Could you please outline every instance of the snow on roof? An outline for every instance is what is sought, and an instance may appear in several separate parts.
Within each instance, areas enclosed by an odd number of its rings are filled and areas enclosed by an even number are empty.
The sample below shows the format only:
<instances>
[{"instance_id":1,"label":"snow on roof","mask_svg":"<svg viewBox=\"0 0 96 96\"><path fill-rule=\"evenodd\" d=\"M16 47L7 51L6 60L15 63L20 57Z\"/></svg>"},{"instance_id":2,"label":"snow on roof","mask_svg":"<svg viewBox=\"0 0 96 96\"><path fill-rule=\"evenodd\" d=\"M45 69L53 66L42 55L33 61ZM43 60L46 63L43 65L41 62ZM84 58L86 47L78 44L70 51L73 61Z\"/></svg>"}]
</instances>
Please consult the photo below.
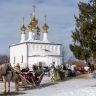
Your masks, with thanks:
<instances>
[{"instance_id":1,"label":"snow on roof","mask_svg":"<svg viewBox=\"0 0 96 96\"><path fill-rule=\"evenodd\" d=\"M26 40L26 41L15 44L13 44L10 46L8 47L10 47L22 44L27 43L36 43L41 44L39 43L44 44L52 44L57 45L56 43L47 41L35 40ZM61 45L61 44L57 44L59 45Z\"/></svg>"},{"instance_id":2,"label":"snow on roof","mask_svg":"<svg viewBox=\"0 0 96 96\"><path fill-rule=\"evenodd\" d=\"M54 43L52 42L47 41L35 40L28 40L24 42L32 42L43 43Z\"/></svg>"}]
</instances>

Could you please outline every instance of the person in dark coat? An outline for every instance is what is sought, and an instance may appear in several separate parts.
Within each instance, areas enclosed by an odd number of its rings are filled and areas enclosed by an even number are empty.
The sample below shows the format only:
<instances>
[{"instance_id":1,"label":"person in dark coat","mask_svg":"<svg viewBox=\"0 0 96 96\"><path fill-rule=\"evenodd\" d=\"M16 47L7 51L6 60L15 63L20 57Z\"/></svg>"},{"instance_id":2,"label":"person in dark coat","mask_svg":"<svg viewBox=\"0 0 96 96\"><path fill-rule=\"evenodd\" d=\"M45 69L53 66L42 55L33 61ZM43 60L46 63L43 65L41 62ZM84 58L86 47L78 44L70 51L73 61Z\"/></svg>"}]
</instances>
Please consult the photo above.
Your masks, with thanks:
<instances>
[{"instance_id":1,"label":"person in dark coat","mask_svg":"<svg viewBox=\"0 0 96 96\"><path fill-rule=\"evenodd\" d=\"M36 72L35 73L35 79L38 81L39 78L38 77L42 74L42 70L41 66L38 66L38 68Z\"/></svg>"},{"instance_id":2,"label":"person in dark coat","mask_svg":"<svg viewBox=\"0 0 96 96\"><path fill-rule=\"evenodd\" d=\"M90 74L91 70L91 64L92 63L88 62L89 72Z\"/></svg>"},{"instance_id":3,"label":"person in dark coat","mask_svg":"<svg viewBox=\"0 0 96 96\"><path fill-rule=\"evenodd\" d=\"M20 71L23 73L24 72L28 72L29 70L29 68L27 67L25 68L24 68Z\"/></svg>"},{"instance_id":4,"label":"person in dark coat","mask_svg":"<svg viewBox=\"0 0 96 96\"><path fill-rule=\"evenodd\" d=\"M93 73L94 69L94 64L91 64L91 73Z\"/></svg>"}]
</instances>

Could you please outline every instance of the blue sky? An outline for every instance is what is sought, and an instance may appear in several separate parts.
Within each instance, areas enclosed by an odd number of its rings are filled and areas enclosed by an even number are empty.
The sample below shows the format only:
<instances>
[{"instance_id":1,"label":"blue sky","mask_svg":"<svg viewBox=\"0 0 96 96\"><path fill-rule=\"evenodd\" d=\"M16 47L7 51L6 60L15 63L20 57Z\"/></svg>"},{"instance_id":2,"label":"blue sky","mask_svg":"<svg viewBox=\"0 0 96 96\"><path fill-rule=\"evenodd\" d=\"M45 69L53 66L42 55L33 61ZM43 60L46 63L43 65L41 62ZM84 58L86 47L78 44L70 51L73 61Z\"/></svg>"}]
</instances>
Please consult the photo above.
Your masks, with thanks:
<instances>
[{"instance_id":1,"label":"blue sky","mask_svg":"<svg viewBox=\"0 0 96 96\"><path fill-rule=\"evenodd\" d=\"M49 41L57 43L63 44L68 56L72 56L72 53L69 48L69 44L72 44L71 31L74 30L76 25L75 24L74 14L78 17L79 12L77 4L79 1L88 2L88 0L0 0L0 54L8 54L10 53L9 46L13 44L19 43L21 38L21 32L20 28L22 25L22 19L23 15L25 19L24 22L24 23L27 28L26 33L26 40L28 37L28 27L27 27L30 21L30 15L33 11L32 5L33 6L35 3L36 7L36 18L38 18L39 22L38 24L41 30L40 35L41 33L41 40L43 39L42 35L43 32L42 27L44 24L44 17L46 14L47 18L47 24L49 27L48 33L48 37Z\"/></svg>"}]
</instances>

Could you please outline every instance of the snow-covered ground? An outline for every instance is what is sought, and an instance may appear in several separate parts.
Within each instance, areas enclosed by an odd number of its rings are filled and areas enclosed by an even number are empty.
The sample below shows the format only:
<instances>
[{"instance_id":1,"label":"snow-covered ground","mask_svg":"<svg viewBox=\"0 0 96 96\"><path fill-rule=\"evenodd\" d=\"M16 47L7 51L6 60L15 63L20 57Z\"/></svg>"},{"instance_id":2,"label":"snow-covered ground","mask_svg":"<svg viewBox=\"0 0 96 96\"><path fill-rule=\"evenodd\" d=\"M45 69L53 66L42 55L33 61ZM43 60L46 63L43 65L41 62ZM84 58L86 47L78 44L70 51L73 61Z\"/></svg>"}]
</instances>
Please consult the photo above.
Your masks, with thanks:
<instances>
[{"instance_id":1,"label":"snow-covered ground","mask_svg":"<svg viewBox=\"0 0 96 96\"><path fill-rule=\"evenodd\" d=\"M93 73L80 75L75 77L72 77L64 78L64 80L54 83L49 83L50 79L50 77L46 76L44 76L43 80L40 86L39 87L35 87L35 88L30 86L26 87L27 88L23 91L19 91L17 95L13 92L13 95L6 95L9 96L96 96L96 72ZM0 90L2 93L3 89L3 83L0 83ZM11 83L11 91L13 91L14 87L14 83ZM3 96L2 94L1 96Z\"/></svg>"}]
</instances>

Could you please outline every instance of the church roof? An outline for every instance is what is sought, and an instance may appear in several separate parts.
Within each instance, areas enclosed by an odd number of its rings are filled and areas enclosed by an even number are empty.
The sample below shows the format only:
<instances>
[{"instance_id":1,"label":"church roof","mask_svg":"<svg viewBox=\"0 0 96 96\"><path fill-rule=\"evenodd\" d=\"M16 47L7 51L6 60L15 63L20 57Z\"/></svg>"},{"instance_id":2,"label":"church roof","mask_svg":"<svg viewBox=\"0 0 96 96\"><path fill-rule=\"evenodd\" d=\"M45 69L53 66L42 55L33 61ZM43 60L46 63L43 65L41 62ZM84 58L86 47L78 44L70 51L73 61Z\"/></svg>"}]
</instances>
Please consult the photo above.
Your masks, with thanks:
<instances>
[{"instance_id":1,"label":"church roof","mask_svg":"<svg viewBox=\"0 0 96 96\"><path fill-rule=\"evenodd\" d=\"M34 56L61 56L57 54L46 49L42 49L44 50L38 51L33 52L29 55Z\"/></svg>"},{"instance_id":2,"label":"church roof","mask_svg":"<svg viewBox=\"0 0 96 96\"><path fill-rule=\"evenodd\" d=\"M43 43L52 43L48 41L47 41L35 40L29 40L24 42L32 42Z\"/></svg>"},{"instance_id":3,"label":"church roof","mask_svg":"<svg viewBox=\"0 0 96 96\"><path fill-rule=\"evenodd\" d=\"M63 44L59 44L52 42L47 41L35 40L26 41L28 40L25 41L20 43L14 44L13 44L10 46L9 47L20 45L29 43L28 44L32 43L30 44L48 44L57 45L61 45Z\"/></svg>"}]
</instances>

